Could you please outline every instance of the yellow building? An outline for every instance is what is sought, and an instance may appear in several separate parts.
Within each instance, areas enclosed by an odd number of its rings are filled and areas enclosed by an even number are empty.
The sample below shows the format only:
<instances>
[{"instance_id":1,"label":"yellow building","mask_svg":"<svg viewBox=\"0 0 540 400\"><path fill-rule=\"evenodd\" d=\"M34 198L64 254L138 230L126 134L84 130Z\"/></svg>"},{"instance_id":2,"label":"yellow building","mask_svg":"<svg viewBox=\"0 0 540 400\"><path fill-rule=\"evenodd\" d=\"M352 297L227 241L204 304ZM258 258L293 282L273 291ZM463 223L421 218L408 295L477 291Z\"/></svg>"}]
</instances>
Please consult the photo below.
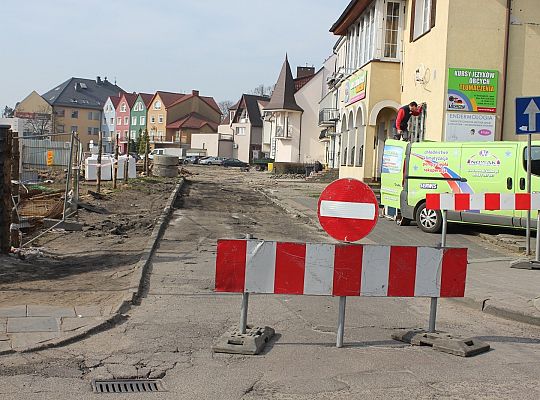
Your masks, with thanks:
<instances>
[{"instance_id":1,"label":"yellow building","mask_svg":"<svg viewBox=\"0 0 540 400\"><path fill-rule=\"evenodd\" d=\"M332 142L340 168L340 177L353 177L367 181L379 178L384 141L395 134L395 118L400 107L412 101L427 103L420 116L411 118L409 125L411 140L460 141L516 140L514 102L516 97L540 95L540 69L534 65L535 54L540 54L540 2L536 0L353 0L330 29L335 34L341 36L334 49L338 59L335 72L329 82L337 97L337 108L340 118L336 125L336 135Z\"/></svg>"},{"instance_id":2,"label":"yellow building","mask_svg":"<svg viewBox=\"0 0 540 400\"><path fill-rule=\"evenodd\" d=\"M215 133L221 119L221 112L216 102L212 97L200 96L198 91L193 90L191 94L184 94L159 91L155 94L148 109L147 122L147 128L150 140L154 147L157 142L164 145L173 145L186 148L190 148L191 142L191 135L199 133Z\"/></svg>"}]
</instances>

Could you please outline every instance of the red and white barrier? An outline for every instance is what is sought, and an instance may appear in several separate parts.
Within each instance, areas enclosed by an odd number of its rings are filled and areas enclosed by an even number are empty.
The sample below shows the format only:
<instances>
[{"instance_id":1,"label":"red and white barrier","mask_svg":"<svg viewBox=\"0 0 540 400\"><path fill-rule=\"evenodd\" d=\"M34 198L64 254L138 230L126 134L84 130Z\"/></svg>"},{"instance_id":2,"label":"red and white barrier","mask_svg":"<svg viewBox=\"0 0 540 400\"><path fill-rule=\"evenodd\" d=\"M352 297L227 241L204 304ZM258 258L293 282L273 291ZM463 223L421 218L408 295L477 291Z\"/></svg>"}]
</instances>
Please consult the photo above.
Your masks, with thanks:
<instances>
[{"instance_id":1,"label":"red and white barrier","mask_svg":"<svg viewBox=\"0 0 540 400\"><path fill-rule=\"evenodd\" d=\"M474 194L460 193L439 193L435 194L426 194L426 208L433 210L448 210L457 211L480 210L540 210L540 193L535 193L531 194L525 193L510 194L502 193L478 193Z\"/></svg>"},{"instance_id":2,"label":"red and white barrier","mask_svg":"<svg viewBox=\"0 0 540 400\"><path fill-rule=\"evenodd\" d=\"M250 240L218 240L216 264L216 291L222 292L312 295L351 296L409 297L464 297L467 263L467 249L457 248L410 247L396 246L336 244L312 244Z\"/></svg>"}]
</instances>

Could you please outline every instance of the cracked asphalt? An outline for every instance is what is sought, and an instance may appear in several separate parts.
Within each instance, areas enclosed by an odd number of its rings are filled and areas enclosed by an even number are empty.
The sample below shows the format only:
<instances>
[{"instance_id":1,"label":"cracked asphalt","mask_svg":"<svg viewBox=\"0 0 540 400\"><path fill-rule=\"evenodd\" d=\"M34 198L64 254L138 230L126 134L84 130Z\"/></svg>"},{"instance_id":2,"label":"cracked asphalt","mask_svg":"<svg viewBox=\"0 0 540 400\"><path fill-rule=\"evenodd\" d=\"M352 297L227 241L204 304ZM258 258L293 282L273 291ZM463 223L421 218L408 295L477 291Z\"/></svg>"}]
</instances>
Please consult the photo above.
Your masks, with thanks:
<instances>
[{"instance_id":1,"label":"cracked asphalt","mask_svg":"<svg viewBox=\"0 0 540 400\"><path fill-rule=\"evenodd\" d=\"M338 300L330 297L250 295L248 322L271 326L278 332L260 356L243 356L211 353L211 345L222 333L239 322L241 296L213 293L216 238L240 238L246 233L269 240L328 242L327 236L318 230L285 213L248 185L251 173L213 168L196 168L197 175L190 177L153 261L149 283L140 306L134 307L119 324L76 343L35 353L10 355L0 358L0 399L95 399L97 395L91 392L91 379L144 377L163 378L164 392L149 394L108 394L106 398L155 399L423 399L540 399L540 328L504 320L450 301L440 300L437 329L486 341L493 347L489 353L467 359L437 352L425 347L414 347L391 340L392 330L425 327L429 317L429 299L348 298L344 349L335 348Z\"/></svg>"}]
</instances>

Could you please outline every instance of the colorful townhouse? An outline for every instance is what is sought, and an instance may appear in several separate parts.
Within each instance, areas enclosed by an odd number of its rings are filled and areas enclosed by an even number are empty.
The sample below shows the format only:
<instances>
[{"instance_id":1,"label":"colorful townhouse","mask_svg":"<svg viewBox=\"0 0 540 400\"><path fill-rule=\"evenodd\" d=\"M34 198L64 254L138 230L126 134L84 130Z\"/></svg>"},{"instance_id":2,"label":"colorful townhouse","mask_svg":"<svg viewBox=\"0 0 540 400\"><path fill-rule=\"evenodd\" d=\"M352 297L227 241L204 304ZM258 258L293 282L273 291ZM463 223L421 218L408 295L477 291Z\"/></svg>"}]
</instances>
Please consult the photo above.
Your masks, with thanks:
<instances>
[{"instance_id":1,"label":"colorful townhouse","mask_svg":"<svg viewBox=\"0 0 540 400\"><path fill-rule=\"evenodd\" d=\"M230 157L235 158L248 163L255 159L262 158L263 114L263 110L270 100L268 96L259 96L247 94L243 94L237 103L230 107L228 114L218 128L219 138L219 156ZM231 151L227 151L227 141L232 141L232 147Z\"/></svg>"},{"instance_id":2,"label":"colorful townhouse","mask_svg":"<svg viewBox=\"0 0 540 400\"><path fill-rule=\"evenodd\" d=\"M103 152L108 153L112 153L114 150L114 144L116 128L116 109L120 101L120 96L109 96L104 106L103 111L102 129Z\"/></svg>"},{"instance_id":3,"label":"colorful townhouse","mask_svg":"<svg viewBox=\"0 0 540 400\"><path fill-rule=\"evenodd\" d=\"M337 57L335 72L327 81L333 96L337 97L337 102L328 102L324 107L338 113L339 120L327 121L332 127L331 147L335 153L334 162L339 164L340 177L351 177L367 181L380 179L385 139L394 137L396 114L400 107L413 101L427 104L420 115L409 120L409 128L412 141L478 141L525 140L527 135L515 135L515 98L525 96L534 96L540 93L540 71L532 61L532 55L540 53L540 36L537 28L540 23L540 2L533 0L501 1L497 0L352 0L329 30L339 37L333 50Z\"/></svg>"},{"instance_id":4,"label":"colorful townhouse","mask_svg":"<svg viewBox=\"0 0 540 400\"><path fill-rule=\"evenodd\" d=\"M131 123L130 127L131 133L131 138L135 141L137 141L140 135L143 135L146 129L147 121L147 111L153 97L153 94L139 93L133 106L131 110Z\"/></svg>"},{"instance_id":5,"label":"colorful townhouse","mask_svg":"<svg viewBox=\"0 0 540 400\"><path fill-rule=\"evenodd\" d=\"M212 97L200 96L199 91L193 90L191 94L186 94L158 91L151 100L147 115L147 129L152 147L179 147L187 149L191 148L191 138L193 134L202 133L215 133L221 120L221 112L218 105Z\"/></svg>"},{"instance_id":6,"label":"colorful townhouse","mask_svg":"<svg viewBox=\"0 0 540 400\"><path fill-rule=\"evenodd\" d=\"M131 110L137 98L137 93L123 93L118 104L116 108L116 134L118 138L119 143L118 144L120 153L125 154L128 150L128 141L133 140L130 136L131 114Z\"/></svg>"}]
</instances>

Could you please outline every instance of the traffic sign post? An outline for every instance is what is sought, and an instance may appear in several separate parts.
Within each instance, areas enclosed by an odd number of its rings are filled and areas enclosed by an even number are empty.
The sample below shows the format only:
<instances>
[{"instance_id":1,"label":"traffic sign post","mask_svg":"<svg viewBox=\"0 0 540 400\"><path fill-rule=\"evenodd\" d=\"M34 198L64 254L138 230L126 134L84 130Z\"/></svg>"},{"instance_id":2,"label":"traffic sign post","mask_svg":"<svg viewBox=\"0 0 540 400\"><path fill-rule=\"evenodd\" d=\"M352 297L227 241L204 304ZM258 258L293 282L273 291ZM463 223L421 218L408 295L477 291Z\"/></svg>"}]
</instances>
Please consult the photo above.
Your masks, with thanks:
<instances>
[{"instance_id":1,"label":"traffic sign post","mask_svg":"<svg viewBox=\"0 0 540 400\"><path fill-rule=\"evenodd\" d=\"M532 145L531 134L540 133L540 96L535 97L525 97L517 98L515 103L516 107L516 134L524 134L528 135L527 143L527 193L531 194L531 175L532 153ZM531 211L527 210L526 231L526 254L527 256L531 254L530 244L531 232L530 220L531 218ZM535 257L536 261L540 261L538 250Z\"/></svg>"},{"instance_id":2,"label":"traffic sign post","mask_svg":"<svg viewBox=\"0 0 540 400\"><path fill-rule=\"evenodd\" d=\"M346 242L355 242L368 235L373 229L377 223L379 206L375 194L367 184L355 179L338 179L327 186L321 194L318 203L318 218L321 225L328 234L335 239ZM346 302L346 296L339 296L339 304L338 325L336 347L341 348L343 344Z\"/></svg>"}]
</instances>

